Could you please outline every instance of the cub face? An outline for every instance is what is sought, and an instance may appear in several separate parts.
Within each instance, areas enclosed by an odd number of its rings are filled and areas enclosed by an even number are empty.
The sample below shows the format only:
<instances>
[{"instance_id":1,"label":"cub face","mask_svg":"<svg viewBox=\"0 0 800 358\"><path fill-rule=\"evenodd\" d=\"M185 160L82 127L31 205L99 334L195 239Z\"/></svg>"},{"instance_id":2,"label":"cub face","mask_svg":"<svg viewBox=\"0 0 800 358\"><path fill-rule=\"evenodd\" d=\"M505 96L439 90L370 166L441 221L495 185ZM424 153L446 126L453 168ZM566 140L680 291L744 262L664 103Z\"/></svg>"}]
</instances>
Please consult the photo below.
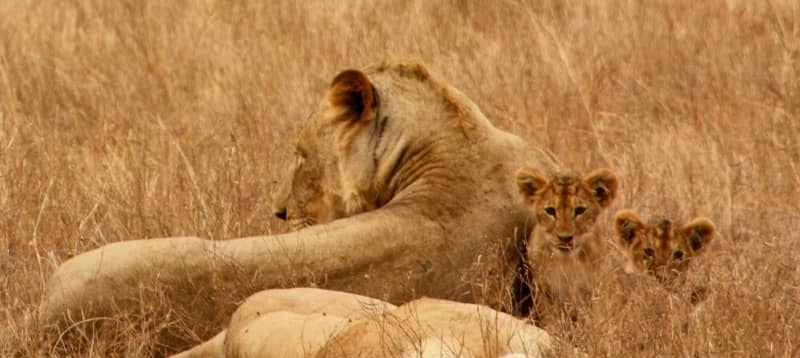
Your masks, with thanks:
<instances>
[{"instance_id":1,"label":"cub face","mask_svg":"<svg viewBox=\"0 0 800 358\"><path fill-rule=\"evenodd\" d=\"M630 210L623 210L616 213L614 221L618 244L622 247L626 257L626 272L639 272L653 275L662 282L670 281L688 269L691 260L701 255L712 241L715 233L714 224L707 218L696 218L683 226L669 219L659 216L651 218L648 222L643 221L636 213Z\"/></svg>"},{"instance_id":2,"label":"cub face","mask_svg":"<svg viewBox=\"0 0 800 358\"><path fill-rule=\"evenodd\" d=\"M556 174L548 179L533 168L521 168L516 175L516 181L521 199L535 216L537 223L528 245L529 249L549 251L557 255L570 255L580 251L594 235L586 235L591 233L601 212L613 202L618 190L618 181L616 175L608 169L597 169L582 177L574 174Z\"/></svg>"}]
</instances>

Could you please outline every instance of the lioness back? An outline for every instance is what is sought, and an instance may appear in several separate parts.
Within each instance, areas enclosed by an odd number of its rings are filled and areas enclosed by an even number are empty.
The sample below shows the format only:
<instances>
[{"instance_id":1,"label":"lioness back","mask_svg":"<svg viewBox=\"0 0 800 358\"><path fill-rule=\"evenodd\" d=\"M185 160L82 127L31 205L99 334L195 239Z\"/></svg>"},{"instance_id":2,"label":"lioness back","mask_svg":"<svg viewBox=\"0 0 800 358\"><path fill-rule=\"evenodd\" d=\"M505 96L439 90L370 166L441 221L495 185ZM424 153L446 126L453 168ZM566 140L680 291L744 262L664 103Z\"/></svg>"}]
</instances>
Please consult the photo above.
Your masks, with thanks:
<instances>
[{"instance_id":1,"label":"lioness back","mask_svg":"<svg viewBox=\"0 0 800 358\"><path fill-rule=\"evenodd\" d=\"M427 298L422 298L410 302L380 317L372 317L356 322L334 337L320 352L320 356L343 357L353 357L357 356L370 357L384 356L399 357L496 357L508 354L522 354L528 357L540 357L552 349L552 340L546 332L522 320L484 306Z\"/></svg>"},{"instance_id":2,"label":"lioness back","mask_svg":"<svg viewBox=\"0 0 800 358\"><path fill-rule=\"evenodd\" d=\"M250 297L234 314L230 328L212 340L180 354L179 357L227 357L231 358L268 357L375 357L380 356L423 357L497 357L504 354L521 354L527 357L537 357L553 349L549 334L524 321L484 306L427 298L418 299L397 307L381 301L344 292L314 289L289 289L285 290L267 290Z\"/></svg>"}]
</instances>

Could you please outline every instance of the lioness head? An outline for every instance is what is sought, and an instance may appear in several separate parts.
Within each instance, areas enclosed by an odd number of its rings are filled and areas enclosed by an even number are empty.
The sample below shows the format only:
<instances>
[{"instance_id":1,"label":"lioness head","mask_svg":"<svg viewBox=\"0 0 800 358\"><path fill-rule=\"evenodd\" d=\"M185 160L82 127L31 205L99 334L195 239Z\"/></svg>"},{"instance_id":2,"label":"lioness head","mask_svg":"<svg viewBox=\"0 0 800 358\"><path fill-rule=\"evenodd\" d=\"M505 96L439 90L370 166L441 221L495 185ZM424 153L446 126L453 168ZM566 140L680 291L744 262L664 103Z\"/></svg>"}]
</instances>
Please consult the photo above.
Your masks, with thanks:
<instances>
[{"instance_id":1,"label":"lioness head","mask_svg":"<svg viewBox=\"0 0 800 358\"><path fill-rule=\"evenodd\" d=\"M634 212L630 210L621 210L615 216L615 229L617 233L617 241L626 253L626 271L652 274L662 281L673 278L680 273L686 271L691 260L701 254L712 240L715 232L714 224L708 218L697 218L684 225L677 224L672 220L659 216L654 217L646 223Z\"/></svg>"},{"instance_id":2,"label":"lioness head","mask_svg":"<svg viewBox=\"0 0 800 358\"><path fill-rule=\"evenodd\" d=\"M556 174L548 179L533 168L521 168L516 175L516 181L521 199L536 217L537 224L529 244L529 251L533 245L539 250L545 250L566 255L581 251L584 245L594 235L587 235L593 228L600 213L612 203L617 193L618 183L616 175L608 169L597 169L582 177L572 174Z\"/></svg>"},{"instance_id":3,"label":"lioness head","mask_svg":"<svg viewBox=\"0 0 800 358\"><path fill-rule=\"evenodd\" d=\"M274 213L278 218L287 220L292 228L296 229L319 223L324 223L370 209L370 178L374 169L373 157L364 150L371 139L371 135L362 129L377 121L379 102L377 92L365 74L356 70L347 70L337 75L333 80L324 99L308 120L295 139L295 159L286 178L279 186L274 199Z\"/></svg>"}]
</instances>

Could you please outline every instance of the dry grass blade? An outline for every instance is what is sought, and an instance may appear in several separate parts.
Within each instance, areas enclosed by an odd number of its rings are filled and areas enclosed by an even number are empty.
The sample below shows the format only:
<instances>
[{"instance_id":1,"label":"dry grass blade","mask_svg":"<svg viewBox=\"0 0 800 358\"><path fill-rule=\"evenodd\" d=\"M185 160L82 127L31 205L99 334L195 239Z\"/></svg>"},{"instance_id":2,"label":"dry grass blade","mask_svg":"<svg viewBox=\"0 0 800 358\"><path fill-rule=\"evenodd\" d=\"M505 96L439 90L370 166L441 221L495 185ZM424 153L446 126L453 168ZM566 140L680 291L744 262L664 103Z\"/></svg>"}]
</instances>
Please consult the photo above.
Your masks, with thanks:
<instances>
[{"instance_id":1,"label":"dry grass blade","mask_svg":"<svg viewBox=\"0 0 800 358\"><path fill-rule=\"evenodd\" d=\"M52 265L104 243L139 238L191 235L217 239L286 231L269 213L271 188L287 167L296 131L337 71L399 58L419 58L472 98L495 124L554 154L575 171L608 166L621 176L621 192L605 221L619 208L682 217L709 216L718 228L717 246L690 274L689 282L708 284L711 294L698 314L683 299L646 282L623 284L611 279L597 288L582 325L566 325L554 334L592 356L797 356L800 352L800 312L798 308L800 223L800 8L795 0L747 1L580 2L559 0L490 2L446 1L168 1L34 1L0 0L0 307L0 356L44 356L55 342L40 335L35 316ZM170 310L164 299L139 317L119 317L109 330L82 347L65 347L65 353L84 356L153 355L170 350L154 340L156 331L181 326L159 314Z\"/></svg>"}]
</instances>

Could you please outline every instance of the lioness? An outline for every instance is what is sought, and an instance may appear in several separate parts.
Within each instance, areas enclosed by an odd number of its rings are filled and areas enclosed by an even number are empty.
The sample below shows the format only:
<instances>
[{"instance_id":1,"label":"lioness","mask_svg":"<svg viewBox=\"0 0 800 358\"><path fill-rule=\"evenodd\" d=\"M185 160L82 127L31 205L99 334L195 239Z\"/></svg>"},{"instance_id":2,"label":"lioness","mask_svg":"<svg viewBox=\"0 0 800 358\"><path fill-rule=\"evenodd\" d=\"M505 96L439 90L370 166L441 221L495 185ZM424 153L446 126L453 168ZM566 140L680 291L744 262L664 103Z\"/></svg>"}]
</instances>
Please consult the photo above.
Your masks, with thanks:
<instances>
[{"instance_id":1,"label":"lioness","mask_svg":"<svg viewBox=\"0 0 800 358\"><path fill-rule=\"evenodd\" d=\"M364 319L353 323L326 343L318 354L323 357L496 357L516 354L533 358L542 356L553 348L550 336L543 330L512 316L482 305L468 304L438 299L422 298L405 304L381 316Z\"/></svg>"},{"instance_id":2,"label":"lioness","mask_svg":"<svg viewBox=\"0 0 800 358\"><path fill-rule=\"evenodd\" d=\"M661 216L655 216L646 223L634 212L630 210L621 210L615 214L615 229L617 233L617 242L623 249L625 256L625 271L651 274L664 283L668 283L687 270L691 261L703 253L713 239L715 232L714 224L707 218L696 218L684 225L678 224L671 220Z\"/></svg>"},{"instance_id":3,"label":"lioness","mask_svg":"<svg viewBox=\"0 0 800 358\"><path fill-rule=\"evenodd\" d=\"M532 358L552 349L552 340L547 333L511 316L483 306L424 298L412 301L398 308L385 302L351 293L307 288L279 290L266 290L249 297L234 313L228 330L211 340L178 355L173 358L206 357L246 358L251 357L332 357L375 356L496 357L500 354L520 353Z\"/></svg>"},{"instance_id":4,"label":"lioness","mask_svg":"<svg viewBox=\"0 0 800 358\"><path fill-rule=\"evenodd\" d=\"M537 218L537 224L526 244L527 263L532 277L528 277L533 288L534 319L541 319L545 311L553 309L562 310L575 319L575 313L571 305L577 304L576 299L582 298L588 291L593 274L606 255L604 240L598 236L595 224L601 212L613 202L618 190L618 180L615 174L607 169L597 169L582 177L575 174L556 173L548 178L534 168L521 168L515 176L521 200Z\"/></svg>"},{"instance_id":5,"label":"lioness","mask_svg":"<svg viewBox=\"0 0 800 358\"><path fill-rule=\"evenodd\" d=\"M319 349L335 334L354 321L381 314L397 307L386 302L372 298L348 293L313 288L266 289L249 297L236 309L226 330L209 340L188 350L173 356L173 358L214 357L273 357L310 356Z\"/></svg>"},{"instance_id":6,"label":"lioness","mask_svg":"<svg viewBox=\"0 0 800 358\"><path fill-rule=\"evenodd\" d=\"M83 253L61 264L49 279L40 311L43 326L69 327L71 319L111 316L117 311L142 312L151 301L166 300L177 318L201 338L207 338L219 330L242 299L265 288L312 284L384 299L397 304L422 295L466 301L475 299L465 271L474 262L500 262L494 254L512 262L520 259L515 245L526 238L533 223L526 207L516 197L513 171L524 165L548 172L560 167L549 153L530 147L518 137L495 128L471 100L430 73L425 67L415 62L376 65L363 71L349 70L336 75L323 99L296 136L296 157L276 200L276 216L290 220L297 232L213 242L193 237L122 241ZM176 351L193 342L188 333L179 330L165 333L167 351ZM503 270L494 270L499 275L510 274ZM161 290L147 289L157 285Z\"/></svg>"}]
</instances>

